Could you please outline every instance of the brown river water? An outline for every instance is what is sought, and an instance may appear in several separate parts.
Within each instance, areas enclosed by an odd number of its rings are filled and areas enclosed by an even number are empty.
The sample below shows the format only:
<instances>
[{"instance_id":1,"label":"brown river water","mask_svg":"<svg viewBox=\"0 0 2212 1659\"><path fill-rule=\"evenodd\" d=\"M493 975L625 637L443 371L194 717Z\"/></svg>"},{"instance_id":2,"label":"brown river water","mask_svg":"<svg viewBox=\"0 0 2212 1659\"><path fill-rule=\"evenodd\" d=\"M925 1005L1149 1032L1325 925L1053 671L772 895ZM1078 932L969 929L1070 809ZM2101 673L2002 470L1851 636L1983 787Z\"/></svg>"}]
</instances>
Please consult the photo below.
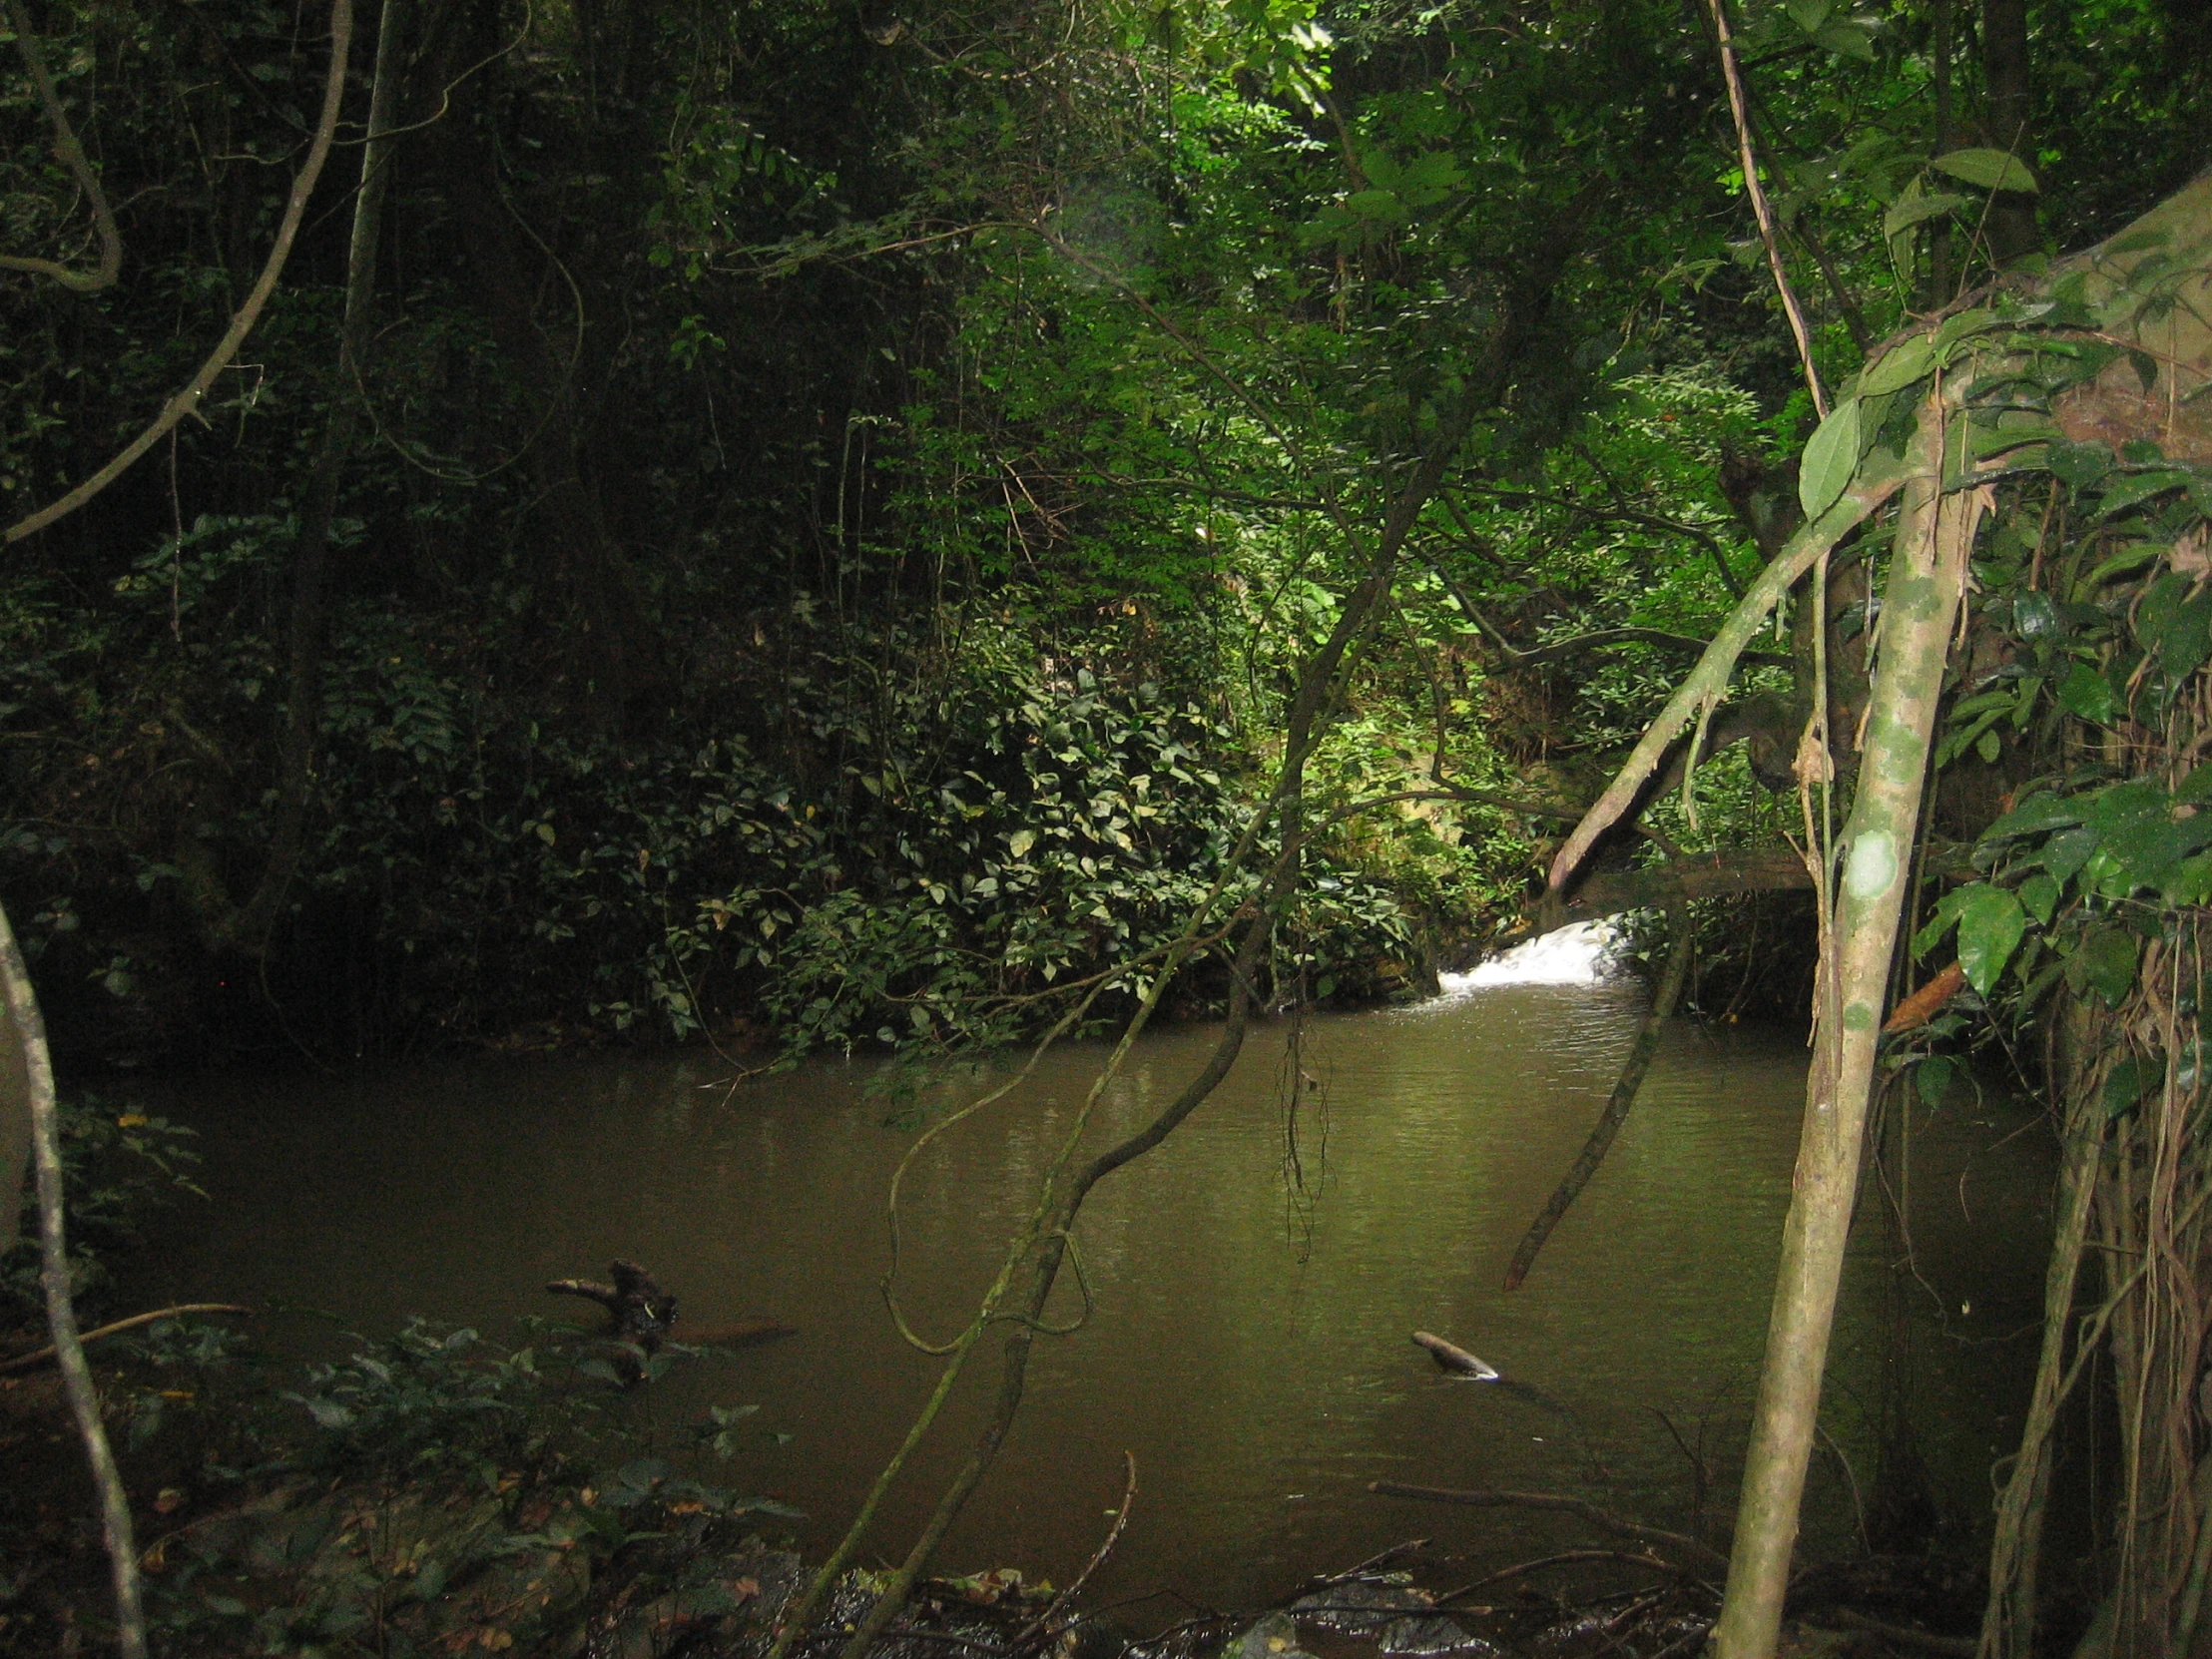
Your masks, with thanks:
<instances>
[{"instance_id":1,"label":"brown river water","mask_svg":"<svg viewBox=\"0 0 2212 1659\"><path fill-rule=\"evenodd\" d=\"M1140 1492L1093 1602L1166 1590L1208 1605L1251 1604L1414 1535L1494 1565L1593 1539L1551 1516L1429 1506L1368 1492L1372 1479L1567 1492L1674 1527L1690 1525L1695 1482L1660 1413L1715 1465L1705 1517L1725 1524L1763 1334L1802 1101L1804 1047L1772 1031L1675 1023L1613 1153L1516 1294L1498 1289L1510 1249L1585 1136L1633 1032L1643 993L1618 983L1497 983L1399 1011L1324 1017L1306 1025L1298 1135L1306 1192L1286 1176L1287 1022L1257 1028L1229 1082L1172 1140L1095 1191L1078 1232L1096 1308L1076 1336L1040 1342L1019 1426L939 1559L947 1571L1010 1565L1063 1582L1097 1546L1134 1452ZM416 1313L508 1338L520 1315L588 1312L542 1293L551 1277L599 1277L615 1255L647 1264L696 1328L773 1314L800 1334L731 1359L694 1362L622 1402L672 1451L712 1404L758 1403L754 1447L711 1478L796 1503L803 1547L828 1549L933 1382L939 1363L899 1345L881 1299L888 1175L911 1140L863 1090L877 1062L827 1063L736 1087L710 1052L590 1055L196 1085L161 1104L203 1132L209 1202L175 1211L135 1291L154 1299L247 1301L274 1311L264 1337L281 1351L331 1353L333 1326L283 1309L328 1311L349 1331L381 1332ZM1919 1278L1907 1281L1915 1409L1944 1507L1967 1529L1986 1527L1989 1464L2015 1434L2033 1346L2051 1155L2022 1110L1956 1093L1940 1111L1915 1108L1908 1170ZM1023 1091L945 1134L915 1164L903 1209L908 1317L925 1336L948 1337L987 1280L1103 1050L1084 1046L1050 1057ZM1854 1508L1841 1457L1872 1480L1891 1247L1863 1225L1845 1290L1805 1539L1812 1550L1848 1548ZM998 1378L996 1341L981 1349L943 1425L883 1510L863 1559L897 1558L967 1443ZM1202 1062L1215 1033L1196 1027L1148 1038L1091 1131L1099 1144L1141 1125ZM1407 1339L1416 1328L1443 1334L1545 1396L1445 1380ZM1066 1273L1054 1317L1079 1307Z\"/></svg>"}]
</instances>

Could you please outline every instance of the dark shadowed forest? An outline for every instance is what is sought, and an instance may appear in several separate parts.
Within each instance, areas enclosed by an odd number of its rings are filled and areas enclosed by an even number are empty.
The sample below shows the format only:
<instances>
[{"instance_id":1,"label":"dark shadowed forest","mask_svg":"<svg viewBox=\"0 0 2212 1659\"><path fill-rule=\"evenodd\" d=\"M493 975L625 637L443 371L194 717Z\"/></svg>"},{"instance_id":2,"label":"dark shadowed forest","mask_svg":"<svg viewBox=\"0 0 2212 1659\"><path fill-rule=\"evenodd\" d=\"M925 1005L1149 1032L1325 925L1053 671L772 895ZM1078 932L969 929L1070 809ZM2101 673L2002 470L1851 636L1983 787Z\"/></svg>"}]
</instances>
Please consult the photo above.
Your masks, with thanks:
<instances>
[{"instance_id":1,"label":"dark shadowed forest","mask_svg":"<svg viewBox=\"0 0 2212 1659\"><path fill-rule=\"evenodd\" d=\"M0 1652L888 1654L1257 1659L1447 1651L1763 1659L1777 1651L2179 1659L2212 1650L2212 1173L2200 1028L2212 862L2212 14L2190 0L1070 0L1050 6L642 0L0 0L0 1173L10 1198L0 1438L40 1469L0 1511ZM1468 1273L1516 1294L1684 1030L1808 1036L1806 1111L1755 1400L1711 1453L1660 1413L1696 1493L1686 1530L1563 1494L1394 1486L1419 1502L1577 1516L1604 1539L1574 1590L1464 1614L1413 1550L1306 1584L1307 1606L1115 1625L1068 1590L930 1574L1014 1426L1036 1338L1092 1299L1076 1223L1256 1053L1285 1047L1283 1191L1303 1215L1308 1029L1419 1006L1472 964L1568 923L1593 923L1642 990L1548 1202ZM101 1340L157 1200L191 1207L196 1137L147 1089L427 1063L586 1064L710 1054L733 1092L864 1066L903 1181L939 1136L1077 1053L1096 1076L1034 1117L1034 1190L948 1343L923 1341L885 1278L885 1333L944 1367L878 1483L793 1544L791 1509L652 1454L605 1460L671 1366L782 1334L677 1324L678 1262L561 1283L608 1322L499 1344L421 1323L286 1376L206 1298ZM1820 1413L1846 1249L1890 1260L1895 1307L1914 1297L1911 1114L2000 1099L2049 1165L2006 1229L2042 1287L2014 1337L2021 1413L1964 1520L1937 1528L1897 1362L1858 1472ZM860 1540L917 1444L966 1441L914 1538ZM1793 1559L1810 1463L1848 1475L1856 1557ZM1164 1032L1191 1058L1141 1122L1112 1116ZM743 1465L757 1434L718 1404L691 1451ZM1450 1376L1527 1385L1423 1330Z\"/></svg>"}]
</instances>

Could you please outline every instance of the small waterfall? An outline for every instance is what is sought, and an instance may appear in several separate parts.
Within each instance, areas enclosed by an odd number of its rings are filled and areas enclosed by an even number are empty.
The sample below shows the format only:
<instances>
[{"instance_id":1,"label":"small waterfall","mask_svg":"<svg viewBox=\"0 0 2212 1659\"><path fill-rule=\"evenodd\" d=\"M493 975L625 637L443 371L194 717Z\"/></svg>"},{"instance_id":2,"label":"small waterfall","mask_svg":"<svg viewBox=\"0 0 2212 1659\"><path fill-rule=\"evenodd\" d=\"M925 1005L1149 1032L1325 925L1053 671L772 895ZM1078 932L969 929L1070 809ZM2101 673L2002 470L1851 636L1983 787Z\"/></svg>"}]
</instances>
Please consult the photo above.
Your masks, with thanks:
<instances>
[{"instance_id":1,"label":"small waterfall","mask_svg":"<svg viewBox=\"0 0 2212 1659\"><path fill-rule=\"evenodd\" d=\"M1455 996L1486 987L1515 984L1599 984L1612 976L1612 954L1619 940L1611 922L1600 920L1572 924L1525 942L1500 955L1480 963L1467 973L1439 975L1439 983L1444 996Z\"/></svg>"}]
</instances>

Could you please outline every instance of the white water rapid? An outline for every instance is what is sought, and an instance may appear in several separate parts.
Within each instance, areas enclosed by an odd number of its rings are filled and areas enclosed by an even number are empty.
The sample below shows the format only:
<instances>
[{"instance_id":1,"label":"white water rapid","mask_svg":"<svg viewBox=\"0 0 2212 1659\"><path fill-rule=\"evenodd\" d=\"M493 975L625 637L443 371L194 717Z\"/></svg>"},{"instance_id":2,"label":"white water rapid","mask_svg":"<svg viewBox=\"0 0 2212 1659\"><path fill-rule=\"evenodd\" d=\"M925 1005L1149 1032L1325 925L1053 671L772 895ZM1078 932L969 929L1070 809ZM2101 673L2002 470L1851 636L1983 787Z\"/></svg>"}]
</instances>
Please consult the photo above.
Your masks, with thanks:
<instances>
[{"instance_id":1,"label":"white water rapid","mask_svg":"<svg viewBox=\"0 0 2212 1659\"><path fill-rule=\"evenodd\" d=\"M1598 984L1611 976L1611 955L1618 941L1614 929L1606 920L1576 923L1527 941L1460 974L1439 975L1439 983L1444 996L1456 996L1485 987L1516 984Z\"/></svg>"}]
</instances>

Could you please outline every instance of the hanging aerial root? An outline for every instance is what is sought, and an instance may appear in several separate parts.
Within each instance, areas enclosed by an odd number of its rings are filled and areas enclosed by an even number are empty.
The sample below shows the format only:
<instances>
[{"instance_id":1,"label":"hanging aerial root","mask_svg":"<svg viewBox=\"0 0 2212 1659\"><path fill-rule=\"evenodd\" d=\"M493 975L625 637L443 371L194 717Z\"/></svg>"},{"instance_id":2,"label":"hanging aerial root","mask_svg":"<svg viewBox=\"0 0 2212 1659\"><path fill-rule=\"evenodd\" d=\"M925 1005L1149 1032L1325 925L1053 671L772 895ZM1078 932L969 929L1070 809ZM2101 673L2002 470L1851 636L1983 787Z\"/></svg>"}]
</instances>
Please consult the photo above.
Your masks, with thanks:
<instances>
[{"instance_id":1,"label":"hanging aerial root","mask_svg":"<svg viewBox=\"0 0 2212 1659\"><path fill-rule=\"evenodd\" d=\"M1548 1237L1594 1175L1631 1110L1657 1048L1665 1023L1675 1013L1686 984L1695 933L1686 906L1676 905L1667 911L1672 947L1662 977L1607 1102L1582 1149L1520 1241L1504 1274L1503 1290L1517 1291Z\"/></svg>"}]
</instances>

